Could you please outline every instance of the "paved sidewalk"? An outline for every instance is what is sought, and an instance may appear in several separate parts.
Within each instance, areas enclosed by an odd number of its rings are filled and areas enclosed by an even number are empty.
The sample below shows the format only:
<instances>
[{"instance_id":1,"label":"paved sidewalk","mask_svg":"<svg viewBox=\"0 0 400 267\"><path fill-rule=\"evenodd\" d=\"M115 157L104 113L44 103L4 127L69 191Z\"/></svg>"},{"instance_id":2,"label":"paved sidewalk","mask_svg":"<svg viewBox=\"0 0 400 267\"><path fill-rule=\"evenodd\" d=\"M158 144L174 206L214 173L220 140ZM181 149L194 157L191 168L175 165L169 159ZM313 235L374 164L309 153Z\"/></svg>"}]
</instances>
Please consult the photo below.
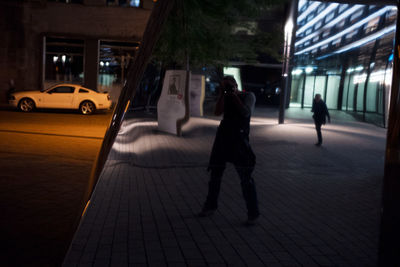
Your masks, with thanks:
<instances>
[{"instance_id":1,"label":"paved sidewalk","mask_svg":"<svg viewBox=\"0 0 400 267\"><path fill-rule=\"evenodd\" d=\"M376 266L379 231L379 216L386 130L372 125L342 119L349 119L346 114L338 112L332 114L332 124L323 127L324 145L320 148L315 147L316 135L309 111L290 109L287 113L287 124L281 125L276 124L276 111L267 109L257 109L251 128L251 143L257 156L257 164L254 174L259 197L261 216L258 224L248 228L241 223L246 219L246 211L241 192L239 179L232 165L228 165L224 175L218 212L209 218L198 218L194 215L200 210L206 195L208 176L206 167L218 121L213 119L193 118L183 131L184 136L180 138L157 131L156 120L135 118L135 114L130 114L125 120L97 185L87 212L82 221L64 262L64 266Z\"/></svg>"}]
</instances>

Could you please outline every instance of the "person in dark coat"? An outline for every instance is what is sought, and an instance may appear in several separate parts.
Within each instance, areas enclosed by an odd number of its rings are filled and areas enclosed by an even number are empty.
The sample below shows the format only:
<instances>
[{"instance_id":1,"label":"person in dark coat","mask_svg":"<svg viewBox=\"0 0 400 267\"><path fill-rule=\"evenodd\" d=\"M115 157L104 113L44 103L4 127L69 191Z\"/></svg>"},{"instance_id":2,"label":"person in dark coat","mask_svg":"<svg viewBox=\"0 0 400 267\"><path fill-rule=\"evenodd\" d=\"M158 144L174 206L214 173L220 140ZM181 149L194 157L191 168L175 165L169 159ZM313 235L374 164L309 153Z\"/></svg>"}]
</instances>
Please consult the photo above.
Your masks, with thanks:
<instances>
[{"instance_id":1,"label":"person in dark coat","mask_svg":"<svg viewBox=\"0 0 400 267\"><path fill-rule=\"evenodd\" d=\"M327 107L325 103L321 98L321 94L316 94L313 103L311 112L314 112L313 117L317 134L318 140L318 142L314 145L319 146L323 145L322 144L323 138L322 140L321 126L326 123L326 117L328 117L328 121L330 124L330 115L328 111Z\"/></svg>"},{"instance_id":2,"label":"person in dark coat","mask_svg":"<svg viewBox=\"0 0 400 267\"><path fill-rule=\"evenodd\" d=\"M250 225L254 224L259 216L258 202L257 198L255 182L251 175L254 169L256 161L256 157L249 143L250 119L255 103L255 95L252 93L238 91L236 80L232 77L226 76L221 83L219 95L215 110L215 115L219 115L223 114L223 118L220 123L217 132L212 149L208 169L211 173L208 188L208 194L202 210L198 215L202 217L212 215L217 208L220 189L221 181L225 168L227 162L233 163L240 178L243 196L246 202L248 219L245 224Z\"/></svg>"}]
</instances>

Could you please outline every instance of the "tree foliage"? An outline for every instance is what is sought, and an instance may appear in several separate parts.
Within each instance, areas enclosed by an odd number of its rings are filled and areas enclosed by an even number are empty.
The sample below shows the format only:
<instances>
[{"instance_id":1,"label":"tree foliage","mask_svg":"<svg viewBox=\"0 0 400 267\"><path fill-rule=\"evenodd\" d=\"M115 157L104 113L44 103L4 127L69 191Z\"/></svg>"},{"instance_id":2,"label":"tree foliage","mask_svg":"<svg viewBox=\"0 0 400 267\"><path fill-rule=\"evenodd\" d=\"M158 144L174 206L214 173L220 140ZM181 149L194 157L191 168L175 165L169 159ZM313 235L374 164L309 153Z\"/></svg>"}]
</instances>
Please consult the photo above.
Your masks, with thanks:
<instances>
[{"instance_id":1,"label":"tree foliage","mask_svg":"<svg viewBox=\"0 0 400 267\"><path fill-rule=\"evenodd\" d=\"M272 29L268 32L263 32L256 30L254 35L233 34L235 28L240 27L249 29L254 25L250 22L255 21L270 7L285 2L277 0L175 0L175 6L170 14L157 45L156 49L154 53L154 57L168 65L172 65L185 66L188 57L192 66L221 65L231 60L249 62L256 62L258 53L267 53L271 58L279 59L279 51L282 44L282 32L280 28Z\"/></svg>"}]
</instances>

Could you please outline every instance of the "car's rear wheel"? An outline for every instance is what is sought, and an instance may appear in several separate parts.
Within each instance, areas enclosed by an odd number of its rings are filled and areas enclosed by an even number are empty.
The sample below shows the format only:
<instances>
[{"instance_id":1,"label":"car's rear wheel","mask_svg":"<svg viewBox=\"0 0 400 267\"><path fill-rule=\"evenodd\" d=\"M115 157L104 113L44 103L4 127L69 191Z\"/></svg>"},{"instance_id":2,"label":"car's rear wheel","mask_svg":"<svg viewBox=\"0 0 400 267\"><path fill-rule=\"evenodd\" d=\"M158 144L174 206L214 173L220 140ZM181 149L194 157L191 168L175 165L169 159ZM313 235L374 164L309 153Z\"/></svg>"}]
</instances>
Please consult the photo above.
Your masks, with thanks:
<instances>
[{"instance_id":1,"label":"car's rear wheel","mask_svg":"<svg viewBox=\"0 0 400 267\"><path fill-rule=\"evenodd\" d=\"M32 111L35 107L35 104L33 100L29 98L23 98L19 103L18 107L19 107L20 110L24 112L28 112Z\"/></svg>"},{"instance_id":2,"label":"car's rear wheel","mask_svg":"<svg viewBox=\"0 0 400 267\"><path fill-rule=\"evenodd\" d=\"M85 101L81 103L80 107L80 111L83 115L87 115L92 114L95 110L96 108L93 102L89 101Z\"/></svg>"}]
</instances>

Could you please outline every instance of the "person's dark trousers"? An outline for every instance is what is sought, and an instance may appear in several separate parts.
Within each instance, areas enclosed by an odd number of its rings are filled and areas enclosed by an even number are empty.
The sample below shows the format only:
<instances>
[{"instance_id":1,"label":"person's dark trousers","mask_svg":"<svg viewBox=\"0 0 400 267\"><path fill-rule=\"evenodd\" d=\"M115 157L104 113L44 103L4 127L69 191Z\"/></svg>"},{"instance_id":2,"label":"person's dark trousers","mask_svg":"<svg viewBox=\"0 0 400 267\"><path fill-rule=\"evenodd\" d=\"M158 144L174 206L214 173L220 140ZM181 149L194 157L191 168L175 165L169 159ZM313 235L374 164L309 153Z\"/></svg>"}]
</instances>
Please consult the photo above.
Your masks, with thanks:
<instances>
[{"instance_id":1,"label":"person's dark trousers","mask_svg":"<svg viewBox=\"0 0 400 267\"><path fill-rule=\"evenodd\" d=\"M322 136L321 129L322 123L315 121L315 126L317 134L318 140L318 144L322 144Z\"/></svg>"},{"instance_id":2,"label":"person's dark trousers","mask_svg":"<svg viewBox=\"0 0 400 267\"><path fill-rule=\"evenodd\" d=\"M216 166L209 169L211 169L211 173L210 180L208 184L208 193L205 204L204 205L204 209L209 210L216 210L218 206L218 198L220 190L221 183L222 177L225 167L226 166L222 165L220 166Z\"/></svg>"},{"instance_id":3,"label":"person's dark trousers","mask_svg":"<svg viewBox=\"0 0 400 267\"><path fill-rule=\"evenodd\" d=\"M248 167L243 167L235 166L241 180L241 184L243 196L245 200L248 212L248 217L251 218L257 218L259 215L258 203L256 189L254 180L251 176L252 173L254 168Z\"/></svg>"},{"instance_id":4,"label":"person's dark trousers","mask_svg":"<svg viewBox=\"0 0 400 267\"><path fill-rule=\"evenodd\" d=\"M257 218L259 215L258 203L255 185L254 179L250 176L254 168L235 166L241 180L242 192L245 200L249 218ZM211 167L211 177L209 183L209 188L207 197L206 201L204 205L204 209L209 210L216 210L218 205L218 199L222 177L225 167L226 166L220 166L216 167Z\"/></svg>"}]
</instances>

